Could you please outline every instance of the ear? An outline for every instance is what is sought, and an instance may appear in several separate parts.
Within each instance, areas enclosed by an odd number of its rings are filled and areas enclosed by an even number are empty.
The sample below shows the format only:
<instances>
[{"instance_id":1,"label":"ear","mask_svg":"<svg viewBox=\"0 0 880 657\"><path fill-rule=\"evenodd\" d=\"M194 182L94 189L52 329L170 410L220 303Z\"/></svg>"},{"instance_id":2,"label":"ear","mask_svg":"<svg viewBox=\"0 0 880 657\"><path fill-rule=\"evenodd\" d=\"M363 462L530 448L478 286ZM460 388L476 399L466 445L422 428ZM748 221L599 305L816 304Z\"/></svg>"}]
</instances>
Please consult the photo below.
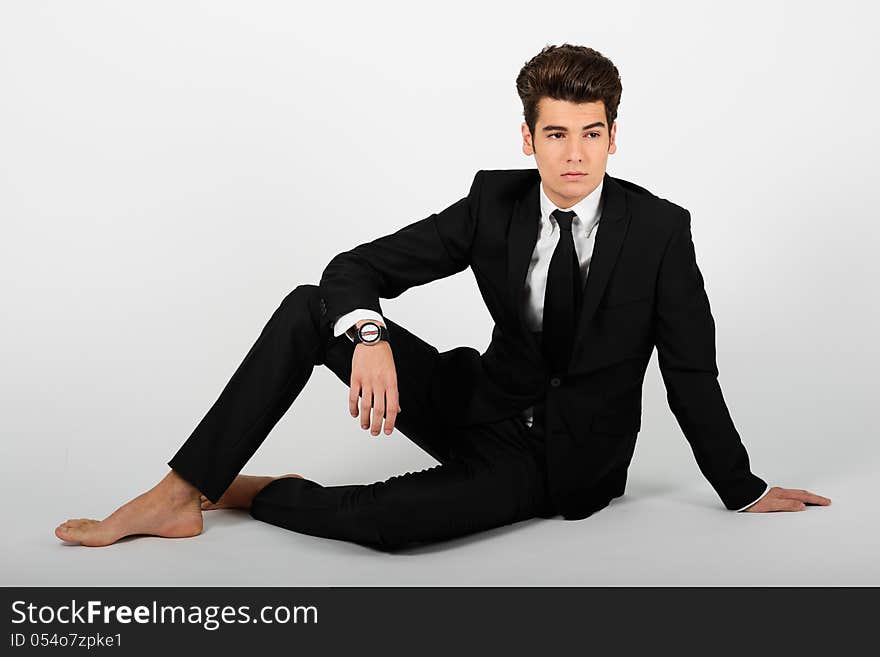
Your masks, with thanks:
<instances>
[{"instance_id":1,"label":"ear","mask_svg":"<svg viewBox=\"0 0 880 657\"><path fill-rule=\"evenodd\" d=\"M616 138L617 120L615 120L612 125L610 133L610 137L609 150L608 149L609 154L614 154L616 151Z\"/></svg>"},{"instance_id":2,"label":"ear","mask_svg":"<svg viewBox=\"0 0 880 657\"><path fill-rule=\"evenodd\" d=\"M534 154L534 151L532 143L531 136L527 123L523 122L521 125L521 129L523 140L522 150L525 155L529 156Z\"/></svg>"}]
</instances>

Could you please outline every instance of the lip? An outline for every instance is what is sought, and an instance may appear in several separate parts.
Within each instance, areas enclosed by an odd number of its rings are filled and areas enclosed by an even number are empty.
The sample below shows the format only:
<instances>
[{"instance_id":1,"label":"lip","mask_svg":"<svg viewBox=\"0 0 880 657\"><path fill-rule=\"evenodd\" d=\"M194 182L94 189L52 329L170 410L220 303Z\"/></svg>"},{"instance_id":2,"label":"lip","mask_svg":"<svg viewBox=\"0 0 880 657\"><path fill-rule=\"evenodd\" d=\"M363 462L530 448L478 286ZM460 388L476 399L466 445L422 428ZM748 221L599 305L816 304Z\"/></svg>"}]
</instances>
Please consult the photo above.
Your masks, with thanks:
<instances>
[{"instance_id":1,"label":"lip","mask_svg":"<svg viewBox=\"0 0 880 657\"><path fill-rule=\"evenodd\" d=\"M562 174L562 177L569 179L578 179L586 175L585 173L565 173L567 174Z\"/></svg>"}]
</instances>

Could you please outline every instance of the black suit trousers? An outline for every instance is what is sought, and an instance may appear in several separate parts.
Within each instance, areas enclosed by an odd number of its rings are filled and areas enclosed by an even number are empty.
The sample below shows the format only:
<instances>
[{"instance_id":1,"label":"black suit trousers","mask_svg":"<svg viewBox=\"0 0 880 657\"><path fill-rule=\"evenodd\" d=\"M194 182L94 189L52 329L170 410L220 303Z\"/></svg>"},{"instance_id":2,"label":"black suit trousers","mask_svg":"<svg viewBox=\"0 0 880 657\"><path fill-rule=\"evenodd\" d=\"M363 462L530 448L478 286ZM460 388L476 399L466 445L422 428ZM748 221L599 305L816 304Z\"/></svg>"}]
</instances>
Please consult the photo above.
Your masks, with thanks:
<instances>
[{"instance_id":1,"label":"black suit trousers","mask_svg":"<svg viewBox=\"0 0 880 657\"><path fill-rule=\"evenodd\" d=\"M348 541L381 549L449 539L536 517L555 516L547 485L543 430L538 423L530 429L520 417L461 428L445 427L443 417L457 410L432 407L430 388L437 349L386 317L396 365L401 411L394 428L436 459L439 465L369 484L325 486L308 479L284 478L275 480L261 490L254 499L250 514L255 518L299 533ZM355 345L344 335L335 338L330 330L321 331L319 287L305 284L294 289L283 300L211 408L167 465L199 489L211 501L216 502L306 385L315 365L325 364L345 385L350 385L351 363Z\"/></svg>"}]
</instances>

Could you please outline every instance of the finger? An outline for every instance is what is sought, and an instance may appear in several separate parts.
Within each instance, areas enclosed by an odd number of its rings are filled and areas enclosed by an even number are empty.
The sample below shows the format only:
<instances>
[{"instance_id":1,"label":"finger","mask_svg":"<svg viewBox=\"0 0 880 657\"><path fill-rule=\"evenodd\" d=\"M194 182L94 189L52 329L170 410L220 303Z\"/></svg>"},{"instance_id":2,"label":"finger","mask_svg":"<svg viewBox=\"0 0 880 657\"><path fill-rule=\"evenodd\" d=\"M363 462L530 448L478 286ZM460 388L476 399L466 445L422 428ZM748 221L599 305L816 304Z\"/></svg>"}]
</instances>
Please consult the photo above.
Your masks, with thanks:
<instances>
[{"instance_id":1,"label":"finger","mask_svg":"<svg viewBox=\"0 0 880 657\"><path fill-rule=\"evenodd\" d=\"M774 510L779 511L803 511L806 507L804 503L795 499L781 499L776 501Z\"/></svg>"},{"instance_id":2,"label":"finger","mask_svg":"<svg viewBox=\"0 0 880 657\"><path fill-rule=\"evenodd\" d=\"M395 385L386 392L386 397L385 432L386 435L390 435L393 431L399 409L399 402L397 386Z\"/></svg>"},{"instance_id":3,"label":"finger","mask_svg":"<svg viewBox=\"0 0 880 657\"><path fill-rule=\"evenodd\" d=\"M830 498L815 494L809 491L801 489L787 489L787 493L786 497L799 500L802 502L819 505L826 505L831 503Z\"/></svg>"},{"instance_id":4,"label":"finger","mask_svg":"<svg viewBox=\"0 0 880 657\"><path fill-rule=\"evenodd\" d=\"M358 403L360 390L360 386L359 382L352 382L349 395L349 409L351 416L356 418L358 415Z\"/></svg>"},{"instance_id":5,"label":"finger","mask_svg":"<svg viewBox=\"0 0 880 657\"><path fill-rule=\"evenodd\" d=\"M372 415L371 435L376 436L380 433L385 410L385 396L384 391L380 390L374 394L374 403Z\"/></svg>"},{"instance_id":6,"label":"finger","mask_svg":"<svg viewBox=\"0 0 880 657\"><path fill-rule=\"evenodd\" d=\"M360 413L360 423L362 428L365 429L369 426L370 420L370 410L372 406L372 389L370 388L364 387L362 391Z\"/></svg>"}]
</instances>

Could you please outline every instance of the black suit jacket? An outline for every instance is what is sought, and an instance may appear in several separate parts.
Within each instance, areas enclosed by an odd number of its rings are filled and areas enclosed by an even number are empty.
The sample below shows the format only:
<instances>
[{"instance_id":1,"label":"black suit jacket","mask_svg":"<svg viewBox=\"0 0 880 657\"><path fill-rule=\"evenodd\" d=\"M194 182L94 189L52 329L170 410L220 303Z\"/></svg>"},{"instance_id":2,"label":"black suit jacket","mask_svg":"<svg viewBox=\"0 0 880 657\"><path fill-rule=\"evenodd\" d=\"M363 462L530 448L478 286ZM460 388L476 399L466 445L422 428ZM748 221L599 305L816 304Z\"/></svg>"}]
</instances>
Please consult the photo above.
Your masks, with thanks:
<instances>
[{"instance_id":1,"label":"black suit jacket","mask_svg":"<svg viewBox=\"0 0 880 657\"><path fill-rule=\"evenodd\" d=\"M323 311L323 329L329 332L337 317L361 307L382 313L379 298L395 298L407 289L471 268L495 325L490 345L483 354L468 346L439 353L431 384L431 398L437 409L455 410L443 419L454 426L489 422L513 416L540 400L546 401L547 459L549 484L556 509L567 519L581 519L606 506L613 497L622 496L640 425L642 382L655 345L669 403L702 472L728 509L737 510L760 495L767 483L750 472L749 458L728 412L717 378L714 322L693 247L689 212L633 183L605 174L601 212L572 356L566 372L551 372L523 316L525 278L538 233L540 215L538 170L478 170L467 195L442 211L336 256L324 270L319 286Z\"/></svg>"}]
</instances>

